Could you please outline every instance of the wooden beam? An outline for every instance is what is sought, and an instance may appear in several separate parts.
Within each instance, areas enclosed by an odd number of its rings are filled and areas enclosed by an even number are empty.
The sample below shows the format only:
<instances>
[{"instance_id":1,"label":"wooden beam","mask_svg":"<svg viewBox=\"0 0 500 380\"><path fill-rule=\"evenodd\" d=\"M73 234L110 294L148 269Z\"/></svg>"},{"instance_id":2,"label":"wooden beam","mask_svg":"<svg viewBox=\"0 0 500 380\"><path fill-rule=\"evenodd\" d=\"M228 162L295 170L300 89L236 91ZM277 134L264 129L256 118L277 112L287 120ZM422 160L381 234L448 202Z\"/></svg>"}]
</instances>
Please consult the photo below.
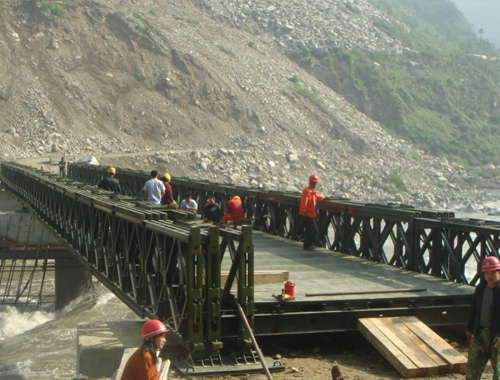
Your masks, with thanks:
<instances>
[{"instance_id":1,"label":"wooden beam","mask_svg":"<svg viewBox=\"0 0 500 380\"><path fill-rule=\"evenodd\" d=\"M405 353L400 350L372 321L375 318L358 319L358 329L367 339L394 367L404 378L421 376L418 366L407 357Z\"/></svg>"},{"instance_id":2,"label":"wooden beam","mask_svg":"<svg viewBox=\"0 0 500 380\"><path fill-rule=\"evenodd\" d=\"M282 283L289 280L289 271L271 270L255 270L254 273L254 285L261 284ZM229 271L221 271L221 282L224 283L226 282Z\"/></svg>"},{"instance_id":3,"label":"wooden beam","mask_svg":"<svg viewBox=\"0 0 500 380\"><path fill-rule=\"evenodd\" d=\"M415 317L368 318L358 319L358 329L393 366L404 378L434 375L440 373L464 373L467 359L429 328Z\"/></svg>"}]
</instances>

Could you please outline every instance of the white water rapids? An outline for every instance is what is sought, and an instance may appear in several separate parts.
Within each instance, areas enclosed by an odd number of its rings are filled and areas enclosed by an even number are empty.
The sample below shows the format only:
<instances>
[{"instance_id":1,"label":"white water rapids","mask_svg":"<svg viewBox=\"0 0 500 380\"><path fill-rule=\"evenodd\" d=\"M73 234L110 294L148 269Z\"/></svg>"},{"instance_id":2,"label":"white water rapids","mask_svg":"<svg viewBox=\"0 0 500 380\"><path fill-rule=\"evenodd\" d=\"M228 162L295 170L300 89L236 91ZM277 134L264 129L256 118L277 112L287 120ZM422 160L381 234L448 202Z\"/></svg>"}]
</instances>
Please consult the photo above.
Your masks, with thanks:
<instances>
[{"instance_id":1,"label":"white water rapids","mask_svg":"<svg viewBox=\"0 0 500 380\"><path fill-rule=\"evenodd\" d=\"M86 323L132 319L139 318L102 285L94 281L92 291L88 294L76 300L61 312L55 313L49 310L40 310L23 313L14 307L0 305L0 380L69 380L76 376L77 330L78 323ZM458 213L456 217L461 217L496 220L500 220L500 216L490 216L480 213ZM469 268L469 276L473 275L476 267Z\"/></svg>"}]
</instances>

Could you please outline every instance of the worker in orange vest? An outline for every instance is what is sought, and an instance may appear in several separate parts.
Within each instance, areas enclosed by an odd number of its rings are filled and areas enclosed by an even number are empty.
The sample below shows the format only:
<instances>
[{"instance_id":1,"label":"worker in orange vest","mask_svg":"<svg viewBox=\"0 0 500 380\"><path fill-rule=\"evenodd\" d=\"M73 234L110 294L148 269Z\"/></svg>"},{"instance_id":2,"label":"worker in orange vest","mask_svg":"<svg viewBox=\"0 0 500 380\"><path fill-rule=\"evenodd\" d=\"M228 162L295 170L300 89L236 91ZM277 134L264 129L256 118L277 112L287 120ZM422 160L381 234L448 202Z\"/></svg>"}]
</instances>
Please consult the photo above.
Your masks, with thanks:
<instances>
[{"instance_id":1,"label":"worker in orange vest","mask_svg":"<svg viewBox=\"0 0 500 380\"><path fill-rule=\"evenodd\" d=\"M229 201L228 201L227 205L223 219L223 224L227 224L227 222L232 220L234 228L242 224L245 219L245 215L242 204L240 196L235 196Z\"/></svg>"},{"instance_id":2,"label":"worker in orange vest","mask_svg":"<svg viewBox=\"0 0 500 380\"><path fill-rule=\"evenodd\" d=\"M317 247L315 246L318 229L316 218L317 217L316 204L318 201L327 200L328 198L317 193L315 189L317 184L319 183L319 177L313 173L309 178L309 185L302 191L299 214L303 216L304 222L304 228L303 249L308 250L313 250Z\"/></svg>"},{"instance_id":3,"label":"worker in orange vest","mask_svg":"<svg viewBox=\"0 0 500 380\"><path fill-rule=\"evenodd\" d=\"M143 325L142 334L144 342L132 355L128 360L121 378L121 380L159 380L159 373L157 367L159 360L158 354L164 346L166 342L166 334L168 330L162 322L158 320L150 320Z\"/></svg>"}]
</instances>

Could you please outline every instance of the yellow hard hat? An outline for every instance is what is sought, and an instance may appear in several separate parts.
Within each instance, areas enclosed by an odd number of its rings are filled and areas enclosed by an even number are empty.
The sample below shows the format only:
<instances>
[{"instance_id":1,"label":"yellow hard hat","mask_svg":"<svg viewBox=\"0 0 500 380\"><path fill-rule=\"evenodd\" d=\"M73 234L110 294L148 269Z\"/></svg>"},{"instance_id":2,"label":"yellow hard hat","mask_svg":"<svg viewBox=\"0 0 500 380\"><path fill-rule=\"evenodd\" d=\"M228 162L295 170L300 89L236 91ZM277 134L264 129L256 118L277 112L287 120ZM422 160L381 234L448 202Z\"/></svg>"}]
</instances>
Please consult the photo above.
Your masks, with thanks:
<instances>
[{"instance_id":1,"label":"yellow hard hat","mask_svg":"<svg viewBox=\"0 0 500 380\"><path fill-rule=\"evenodd\" d=\"M110 167L107 172L110 174L116 174L116 169L114 167Z\"/></svg>"},{"instance_id":2,"label":"yellow hard hat","mask_svg":"<svg viewBox=\"0 0 500 380\"><path fill-rule=\"evenodd\" d=\"M168 173L164 173L163 176L169 183L171 180L171 175Z\"/></svg>"},{"instance_id":3,"label":"yellow hard hat","mask_svg":"<svg viewBox=\"0 0 500 380\"><path fill-rule=\"evenodd\" d=\"M241 202L241 198L238 196L233 196L232 200L233 199L240 200Z\"/></svg>"}]
</instances>

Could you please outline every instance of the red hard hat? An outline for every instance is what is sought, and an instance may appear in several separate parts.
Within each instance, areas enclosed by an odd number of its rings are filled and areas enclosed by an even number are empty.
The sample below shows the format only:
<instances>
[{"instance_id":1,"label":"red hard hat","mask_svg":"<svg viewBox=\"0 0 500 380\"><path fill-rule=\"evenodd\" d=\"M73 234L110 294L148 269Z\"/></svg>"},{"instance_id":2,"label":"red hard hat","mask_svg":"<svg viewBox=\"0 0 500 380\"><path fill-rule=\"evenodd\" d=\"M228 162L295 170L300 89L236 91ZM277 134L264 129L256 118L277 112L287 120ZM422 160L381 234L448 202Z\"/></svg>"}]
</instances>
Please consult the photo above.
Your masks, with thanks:
<instances>
[{"instance_id":1,"label":"red hard hat","mask_svg":"<svg viewBox=\"0 0 500 380\"><path fill-rule=\"evenodd\" d=\"M309 182L318 183L319 181L319 177L317 175L313 174L311 176L310 174L309 181Z\"/></svg>"},{"instance_id":2,"label":"red hard hat","mask_svg":"<svg viewBox=\"0 0 500 380\"><path fill-rule=\"evenodd\" d=\"M158 320L150 320L143 325L142 330L142 335L144 340L160 335L164 333L168 332L168 330L162 322Z\"/></svg>"},{"instance_id":3,"label":"red hard hat","mask_svg":"<svg viewBox=\"0 0 500 380\"><path fill-rule=\"evenodd\" d=\"M493 256L488 256L490 257L485 258L482 264L482 270L483 272L488 271L493 271L500 270L500 261L497 257Z\"/></svg>"}]
</instances>

